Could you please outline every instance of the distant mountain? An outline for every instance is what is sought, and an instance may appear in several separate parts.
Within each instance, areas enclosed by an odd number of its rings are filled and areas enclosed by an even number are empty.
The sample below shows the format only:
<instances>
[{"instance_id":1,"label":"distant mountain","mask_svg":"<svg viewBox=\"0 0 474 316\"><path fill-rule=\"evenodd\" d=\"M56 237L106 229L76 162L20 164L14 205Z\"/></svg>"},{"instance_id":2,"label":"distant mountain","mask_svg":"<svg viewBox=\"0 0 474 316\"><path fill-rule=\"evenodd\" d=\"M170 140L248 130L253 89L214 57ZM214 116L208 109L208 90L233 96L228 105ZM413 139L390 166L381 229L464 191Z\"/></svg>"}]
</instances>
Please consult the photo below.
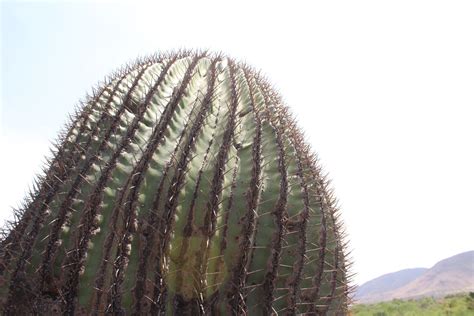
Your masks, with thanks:
<instances>
[{"instance_id":1,"label":"distant mountain","mask_svg":"<svg viewBox=\"0 0 474 316\"><path fill-rule=\"evenodd\" d=\"M395 290L409 283L414 280L428 270L427 268L415 268L411 269L405 269L400 271L387 274L381 276L365 283L357 288L355 299L356 301L367 302L373 302L385 300L387 293Z\"/></svg>"},{"instance_id":2,"label":"distant mountain","mask_svg":"<svg viewBox=\"0 0 474 316\"><path fill-rule=\"evenodd\" d=\"M389 300L396 298L403 299L424 297L425 296L443 296L448 294L471 291L474 291L474 251L462 253L438 262L431 269L422 268L408 269L388 274L382 276L367 282L357 288L355 297L356 303L371 303Z\"/></svg>"}]
</instances>

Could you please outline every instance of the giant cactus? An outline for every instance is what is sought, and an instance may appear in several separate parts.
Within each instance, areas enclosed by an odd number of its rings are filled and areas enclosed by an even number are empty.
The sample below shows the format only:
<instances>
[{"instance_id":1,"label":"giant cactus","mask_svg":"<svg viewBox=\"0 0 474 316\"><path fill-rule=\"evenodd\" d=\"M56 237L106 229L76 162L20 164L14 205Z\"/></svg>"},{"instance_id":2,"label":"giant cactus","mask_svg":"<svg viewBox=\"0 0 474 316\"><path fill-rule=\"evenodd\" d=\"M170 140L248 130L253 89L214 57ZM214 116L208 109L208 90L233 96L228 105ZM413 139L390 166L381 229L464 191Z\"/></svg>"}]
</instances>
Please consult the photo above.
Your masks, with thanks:
<instances>
[{"instance_id":1,"label":"giant cactus","mask_svg":"<svg viewBox=\"0 0 474 316\"><path fill-rule=\"evenodd\" d=\"M18 219L6 229L0 248L1 304L5 314L151 314L199 315L342 314L346 311L349 293L346 256L334 198L317 163L280 98L263 78L248 67L219 54L180 52L145 58L117 72L86 100L60 138L53 157L18 215Z\"/></svg>"}]
</instances>

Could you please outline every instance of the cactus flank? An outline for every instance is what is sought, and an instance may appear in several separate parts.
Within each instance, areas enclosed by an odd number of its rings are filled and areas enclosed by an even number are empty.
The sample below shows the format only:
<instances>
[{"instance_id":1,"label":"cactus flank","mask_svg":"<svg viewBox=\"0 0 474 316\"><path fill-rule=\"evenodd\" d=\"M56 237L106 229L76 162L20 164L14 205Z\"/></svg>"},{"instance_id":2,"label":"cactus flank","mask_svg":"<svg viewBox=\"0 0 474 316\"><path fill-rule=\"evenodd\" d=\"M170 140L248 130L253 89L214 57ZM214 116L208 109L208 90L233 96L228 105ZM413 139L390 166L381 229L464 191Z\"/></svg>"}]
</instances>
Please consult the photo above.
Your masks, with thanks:
<instances>
[{"instance_id":1,"label":"cactus flank","mask_svg":"<svg viewBox=\"0 0 474 316\"><path fill-rule=\"evenodd\" d=\"M0 305L5 315L41 314L90 315L116 314L121 315L346 315L350 293L347 253L335 198L313 154L281 99L264 78L249 67L220 54L182 51L144 58L118 71L88 97L61 135L44 172L12 222L4 231L0 246Z\"/></svg>"}]
</instances>

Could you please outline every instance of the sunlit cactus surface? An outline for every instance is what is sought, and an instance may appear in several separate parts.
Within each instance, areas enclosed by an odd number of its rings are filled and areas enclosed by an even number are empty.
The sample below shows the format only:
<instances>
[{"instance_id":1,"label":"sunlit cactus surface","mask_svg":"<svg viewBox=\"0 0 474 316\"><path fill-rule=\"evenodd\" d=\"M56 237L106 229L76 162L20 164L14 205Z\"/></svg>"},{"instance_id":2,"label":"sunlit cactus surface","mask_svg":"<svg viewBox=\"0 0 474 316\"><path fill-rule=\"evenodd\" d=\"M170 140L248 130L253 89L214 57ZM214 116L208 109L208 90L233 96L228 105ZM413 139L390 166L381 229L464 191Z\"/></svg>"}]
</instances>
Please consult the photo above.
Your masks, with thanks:
<instances>
[{"instance_id":1,"label":"sunlit cactus surface","mask_svg":"<svg viewBox=\"0 0 474 316\"><path fill-rule=\"evenodd\" d=\"M16 213L17 219L6 228L0 247L0 303L5 315L51 314L210 315L338 315L346 313L349 293L346 253L335 200L315 159L281 99L263 77L247 66L219 54L185 51L143 58L115 73L85 100L60 137L53 156L23 206ZM314 121L325 120L315 114Z\"/></svg>"}]
</instances>

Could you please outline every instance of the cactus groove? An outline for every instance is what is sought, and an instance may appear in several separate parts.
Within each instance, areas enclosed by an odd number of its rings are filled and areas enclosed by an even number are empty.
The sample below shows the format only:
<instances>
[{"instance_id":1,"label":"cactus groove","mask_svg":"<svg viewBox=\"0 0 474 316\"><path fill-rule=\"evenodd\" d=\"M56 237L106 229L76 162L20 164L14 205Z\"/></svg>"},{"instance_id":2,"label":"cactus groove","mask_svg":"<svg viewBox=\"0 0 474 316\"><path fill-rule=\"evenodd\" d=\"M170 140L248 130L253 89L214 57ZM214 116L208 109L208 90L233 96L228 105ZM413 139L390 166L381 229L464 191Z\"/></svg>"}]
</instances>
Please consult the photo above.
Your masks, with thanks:
<instances>
[{"instance_id":1,"label":"cactus groove","mask_svg":"<svg viewBox=\"0 0 474 316\"><path fill-rule=\"evenodd\" d=\"M17 220L5 228L0 247L0 307L5 315L49 314L188 315L341 315L347 313L351 290L345 239L335 197L313 154L281 99L264 78L249 67L223 55L204 52L182 51L143 58L115 73L86 99L61 135L47 167L16 216Z\"/></svg>"}]
</instances>

